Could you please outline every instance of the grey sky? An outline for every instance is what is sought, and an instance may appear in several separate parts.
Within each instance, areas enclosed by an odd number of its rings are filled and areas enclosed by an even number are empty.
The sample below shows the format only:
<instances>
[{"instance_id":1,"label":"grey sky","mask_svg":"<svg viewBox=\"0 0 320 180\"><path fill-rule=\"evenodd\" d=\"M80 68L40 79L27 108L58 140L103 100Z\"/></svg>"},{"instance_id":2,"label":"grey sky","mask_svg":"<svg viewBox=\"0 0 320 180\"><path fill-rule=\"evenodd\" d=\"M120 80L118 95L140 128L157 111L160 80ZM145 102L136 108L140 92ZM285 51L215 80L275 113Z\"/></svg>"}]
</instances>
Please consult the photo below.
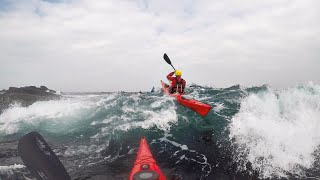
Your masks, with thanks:
<instances>
[{"instance_id":1,"label":"grey sky","mask_svg":"<svg viewBox=\"0 0 320 180\"><path fill-rule=\"evenodd\" d=\"M166 74L173 70L163 61L162 56L166 51L176 67L182 69L184 78L190 83L220 87L224 87L239 84L246 86L268 84L276 88L283 88L297 84L312 81L320 83L320 0L267 0L263 1L249 0L203 0L199 1L187 0L110 0L106 1L96 0L57 0L53 1L33 0L28 1L12 0L0 0L0 89L11 86L40 85L45 85L53 89L65 91L116 91L121 90L130 91L149 90L154 86L159 86L159 79L165 79Z\"/></svg>"}]
</instances>

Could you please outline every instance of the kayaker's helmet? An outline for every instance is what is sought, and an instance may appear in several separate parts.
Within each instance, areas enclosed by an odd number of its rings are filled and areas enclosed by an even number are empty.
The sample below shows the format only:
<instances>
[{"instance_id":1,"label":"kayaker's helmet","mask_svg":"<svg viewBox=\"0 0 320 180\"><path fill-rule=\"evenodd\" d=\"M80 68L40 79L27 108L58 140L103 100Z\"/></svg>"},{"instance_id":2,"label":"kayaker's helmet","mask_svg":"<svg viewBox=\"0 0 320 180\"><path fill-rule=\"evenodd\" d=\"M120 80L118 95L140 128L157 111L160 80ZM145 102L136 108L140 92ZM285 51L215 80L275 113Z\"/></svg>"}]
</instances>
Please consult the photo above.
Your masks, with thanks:
<instances>
[{"instance_id":1,"label":"kayaker's helmet","mask_svg":"<svg viewBox=\"0 0 320 180\"><path fill-rule=\"evenodd\" d=\"M180 70L176 70L175 73L176 76L181 76L182 75L182 71Z\"/></svg>"},{"instance_id":2,"label":"kayaker's helmet","mask_svg":"<svg viewBox=\"0 0 320 180\"><path fill-rule=\"evenodd\" d=\"M140 166L140 171L134 174L133 179L134 180L158 180L160 176L159 176L158 172L151 170L150 171L150 167L149 164L144 164Z\"/></svg>"}]
</instances>

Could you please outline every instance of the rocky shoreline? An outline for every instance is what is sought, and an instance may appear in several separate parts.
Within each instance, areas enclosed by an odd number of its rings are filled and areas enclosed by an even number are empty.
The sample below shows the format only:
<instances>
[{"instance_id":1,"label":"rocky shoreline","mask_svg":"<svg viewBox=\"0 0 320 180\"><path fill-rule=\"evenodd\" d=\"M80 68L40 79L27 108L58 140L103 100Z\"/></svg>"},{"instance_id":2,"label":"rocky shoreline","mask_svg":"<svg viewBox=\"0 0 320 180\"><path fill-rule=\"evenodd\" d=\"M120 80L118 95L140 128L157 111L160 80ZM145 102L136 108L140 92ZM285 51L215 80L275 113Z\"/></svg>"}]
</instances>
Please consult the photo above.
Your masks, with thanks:
<instances>
[{"instance_id":1,"label":"rocky shoreline","mask_svg":"<svg viewBox=\"0 0 320 180\"><path fill-rule=\"evenodd\" d=\"M7 90L4 90L6 89L0 91L0 114L2 113L12 105L14 104L18 104L23 107L25 107L29 106L38 101L42 101L55 100L59 99L63 96L56 94L56 91L48 89L46 86L40 86L39 88L35 86L27 86L25 87L21 87L19 88L15 87L11 87Z\"/></svg>"}]
</instances>

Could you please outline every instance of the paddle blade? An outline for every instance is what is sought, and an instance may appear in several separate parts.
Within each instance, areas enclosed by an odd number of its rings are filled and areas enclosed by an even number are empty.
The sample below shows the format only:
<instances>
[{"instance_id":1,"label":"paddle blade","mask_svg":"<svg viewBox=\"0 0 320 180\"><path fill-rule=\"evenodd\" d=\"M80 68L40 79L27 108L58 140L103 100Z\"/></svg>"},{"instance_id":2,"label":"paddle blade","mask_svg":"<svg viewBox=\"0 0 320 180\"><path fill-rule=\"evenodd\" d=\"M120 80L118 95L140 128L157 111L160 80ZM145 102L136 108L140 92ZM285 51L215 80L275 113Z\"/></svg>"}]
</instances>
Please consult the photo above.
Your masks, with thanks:
<instances>
[{"instance_id":1,"label":"paddle blade","mask_svg":"<svg viewBox=\"0 0 320 180\"><path fill-rule=\"evenodd\" d=\"M36 132L30 132L24 136L19 140L18 149L21 158L24 163L32 175L39 180L69 180L71 179L69 175L61 162L40 134Z\"/></svg>"},{"instance_id":2,"label":"paddle blade","mask_svg":"<svg viewBox=\"0 0 320 180\"><path fill-rule=\"evenodd\" d=\"M171 61L167 54L165 53L163 56L164 60L169 64L171 65Z\"/></svg>"}]
</instances>

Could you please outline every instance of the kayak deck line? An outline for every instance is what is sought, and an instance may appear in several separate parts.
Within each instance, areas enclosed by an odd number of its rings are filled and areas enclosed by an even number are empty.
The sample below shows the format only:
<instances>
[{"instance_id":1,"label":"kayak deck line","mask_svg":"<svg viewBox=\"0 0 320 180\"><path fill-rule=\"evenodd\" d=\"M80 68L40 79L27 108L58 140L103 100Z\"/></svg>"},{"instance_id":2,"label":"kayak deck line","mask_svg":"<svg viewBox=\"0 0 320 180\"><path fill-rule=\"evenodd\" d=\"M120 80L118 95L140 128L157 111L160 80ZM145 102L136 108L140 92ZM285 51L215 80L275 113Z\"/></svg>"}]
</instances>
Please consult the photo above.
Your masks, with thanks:
<instances>
[{"instance_id":1,"label":"kayak deck line","mask_svg":"<svg viewBox=\"0 0 320 180\"><path fill-rule=\"evenodd\" d=\"M186 97L186 95L177 93L173 94L172 95L169 91L169 85L165 83L161 80L162 88L163 91L170 96L175 98L179 103L189 108L203 116L206 116L212 108L213 107L209 105L201 102L189 97Z\"/></svg>"}]
</instances>

